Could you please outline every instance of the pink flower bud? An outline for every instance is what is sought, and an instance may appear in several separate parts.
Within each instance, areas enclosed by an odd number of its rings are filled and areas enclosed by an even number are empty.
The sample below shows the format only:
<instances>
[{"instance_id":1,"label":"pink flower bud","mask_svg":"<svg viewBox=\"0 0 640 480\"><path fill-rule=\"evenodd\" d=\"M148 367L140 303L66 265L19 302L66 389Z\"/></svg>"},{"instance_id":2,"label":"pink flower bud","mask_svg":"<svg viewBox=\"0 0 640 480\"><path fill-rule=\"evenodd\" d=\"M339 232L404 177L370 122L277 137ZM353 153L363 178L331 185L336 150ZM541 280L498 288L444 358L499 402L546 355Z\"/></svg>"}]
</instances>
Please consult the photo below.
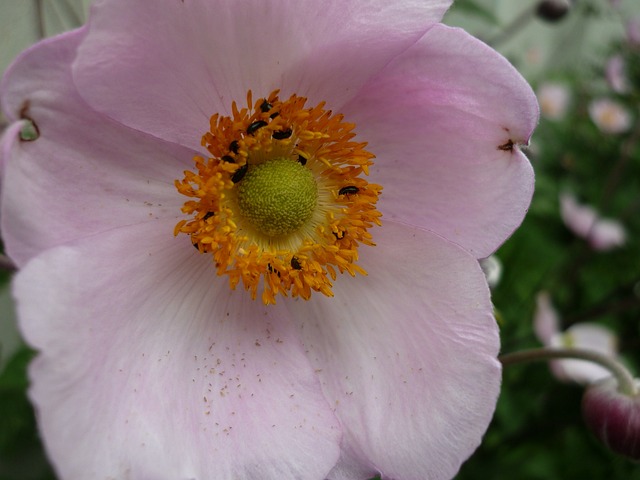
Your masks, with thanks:
<instances>
[{"instance_id":1,"label":"pink flower bud","mask_svg":"<svg viewBox=\"0 0 640 480\"><path fill-rule=\"evenodd\" d=\"M617 381L611 377L588 388L583 396L582 405L582 411L585 422L598 439L611 450L633 460L640 461L640 395L627 395L618 391ZM637 379L636 386L640 383Z\"/></svg>"}]
</instances>

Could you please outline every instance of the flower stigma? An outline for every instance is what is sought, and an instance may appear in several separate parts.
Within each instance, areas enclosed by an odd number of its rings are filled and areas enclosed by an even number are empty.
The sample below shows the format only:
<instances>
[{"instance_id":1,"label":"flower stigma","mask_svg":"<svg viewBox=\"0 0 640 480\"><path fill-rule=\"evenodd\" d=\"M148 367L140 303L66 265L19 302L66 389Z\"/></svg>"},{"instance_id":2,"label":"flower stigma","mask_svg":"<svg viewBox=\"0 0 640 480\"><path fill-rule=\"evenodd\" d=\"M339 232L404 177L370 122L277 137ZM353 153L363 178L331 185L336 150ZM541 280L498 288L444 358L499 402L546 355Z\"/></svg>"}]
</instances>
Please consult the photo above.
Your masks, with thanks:
<instances>
[{"instance_id":1,"label":"flower stigma","mask_svg":"<svg viewBox=\"0 0 640 480\"><path fill-rule=\"evenodd\" d=\"M193 245L200 253L212 255L218 275L228 275L232 290L241 282L255 300L261 284L263 289L261 298L264 304L274 304L278 294L309 299L313 290L333 297L332 287L338 273L367 274L357 263L359 244L374 246L369 228L380 224L381 213L375 208L382 186L367 182L362 176L368 174L374 155L364 149L367 144L355 142L354 124L344 122L341 114L333 115L323 102L314 107L305 107L306 98L295 95L281 102L277 90L253 103L251 90L247 95L247 107L240 110L234 101L230 117L214 114L210 120L210 130L202 138L202 144L211 154L210 158L194 157L195 171L184 171L184 179L174 182L178 191L189 198L182 208L182 213L193 216L177 223L173 234L189 233Z\"/></svg>"}]
</instances>

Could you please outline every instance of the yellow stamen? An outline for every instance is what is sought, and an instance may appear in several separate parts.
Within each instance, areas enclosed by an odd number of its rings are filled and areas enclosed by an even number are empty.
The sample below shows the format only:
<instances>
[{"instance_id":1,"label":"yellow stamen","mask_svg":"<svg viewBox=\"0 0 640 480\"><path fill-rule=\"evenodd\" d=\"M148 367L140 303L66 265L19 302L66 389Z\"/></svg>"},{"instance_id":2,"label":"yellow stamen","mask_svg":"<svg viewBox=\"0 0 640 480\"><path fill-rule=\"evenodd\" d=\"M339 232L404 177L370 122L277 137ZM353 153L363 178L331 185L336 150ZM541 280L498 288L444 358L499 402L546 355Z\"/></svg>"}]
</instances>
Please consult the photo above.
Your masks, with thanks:
<instances>
[{"instance_id":1,"label":"yellow stamen","mask_svg":"<svg viewBox=\"0 0 640 480\"><path fill-rule=\"evenodd\" d=\"M382 187L362 179L361 174L367 175L374 156L365 150L366 143L353 142L355 125L343 122L343 116L324 109L324 103L305 109L306 98L293 95L286 101L279 101L278 90L252 104L252 94L249 90L246 108L239 109L233 102L231 116L212 115L209 130L203 137L202 144L210 152L211 158L194 157L196 172L186 171L183 180L174 182L178 191L191 199L185 202L182 211L193 218L178 222L173 234L190 234L193 245L202 253L212 255L218 275L228 275L232 290L241 282L255 300L262 283L262 302L273 305L278 294L309 299L313 290L332 297L332 281L341 273L366 275L366 271L356 264L359 244L374 245L367 229L380 224L380 214L375 207Z\"/></svg>"}]
</instances>

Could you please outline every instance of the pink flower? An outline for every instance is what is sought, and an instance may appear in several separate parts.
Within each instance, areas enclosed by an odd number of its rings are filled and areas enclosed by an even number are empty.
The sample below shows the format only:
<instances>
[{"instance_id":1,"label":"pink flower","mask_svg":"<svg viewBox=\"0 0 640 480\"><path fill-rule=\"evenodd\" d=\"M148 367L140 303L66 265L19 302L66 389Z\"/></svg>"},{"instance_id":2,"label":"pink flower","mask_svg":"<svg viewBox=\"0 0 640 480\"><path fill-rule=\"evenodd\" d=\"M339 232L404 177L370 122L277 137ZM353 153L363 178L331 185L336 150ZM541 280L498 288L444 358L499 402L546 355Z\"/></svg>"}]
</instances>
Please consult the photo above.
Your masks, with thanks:
<instances>
[{"instance_id":1,"label":"pink flower","mask_svg":"<svg viewBox=\"0 0 640 480\"><path fill-rule=\"evenodd\" d=\"M540 107L542 116L551 120L562 120L566 115L571 99L571 94L569 88L565 85L560 83L546 82L541 85L537 92L538 99L540 103Z\"/></svg>"},{"instance_id":2,"label":"pink flower","mask_svg":"<svg viewBox=\"0 0 640 480\"><path fill-rule=\"evenodd\" d=\"M591 102L588 108L590 117L594 123L603 133L612 134L619 134L628 131L632 124L632 118L630 113L617 101L606 98L599 98Z\"/></svg>"},{"instance_id":3,"label":"pink flower","mask_svg":"<svg viewBox=\"0 0 640 480\"><path fill-rule=\"evenodd\" d=\"M593 249L601 251L607 251L622 246L626 243L626 231L621 223L612 219L602 218L596 210L589 206L579 204L574 196L567 193L560 194L560 209L561 216L566 226L578 236L587 240Z\"/></svg>"},{"instance_id":4,"label":"pink flower","mask_svg":"<svg viewBox=\"0 0 640 480\"><path fill-rule=\"evenodd\" d=\"M589 349L613 357L617 356L617 336L609 329L599 324L586 322L574 324L564 331L560 331L558 314L551 302L548 292L540 292L536 298L536 310L534 316L534 331L539 340L547 347L566 348L578 348ZM612 375L607 369L588 361L568 359L566 360L557 360L550 362L551 369L556 378L563 381L572 381L582 384L591 384Z\"/></svg>"},{"instance_id":5,"label":"pink flower","mask_svg":"<svg viewBox=\"0 0 640 480\"><path fill-rule=\"evenodd\" d=\"M13 285L21 327L28 342L40 352L31 367L31 391L47 450L61 478L365 479L377 474L396 479L450 478L478 445L492 415L500 385L499 342L487 285L477 259L490 255L521 222L530 201L534 176L518 145L527 142L537 120L535 96L506 59L462 31L437 24L451 2L177 1L106 0L95 5L88 26L36 45L20 57L4 78L1 99L10 122L32 119L40 135L34 142L6 136L1 219L6 251L21 269Z\"/></svg>"}]
</instances>

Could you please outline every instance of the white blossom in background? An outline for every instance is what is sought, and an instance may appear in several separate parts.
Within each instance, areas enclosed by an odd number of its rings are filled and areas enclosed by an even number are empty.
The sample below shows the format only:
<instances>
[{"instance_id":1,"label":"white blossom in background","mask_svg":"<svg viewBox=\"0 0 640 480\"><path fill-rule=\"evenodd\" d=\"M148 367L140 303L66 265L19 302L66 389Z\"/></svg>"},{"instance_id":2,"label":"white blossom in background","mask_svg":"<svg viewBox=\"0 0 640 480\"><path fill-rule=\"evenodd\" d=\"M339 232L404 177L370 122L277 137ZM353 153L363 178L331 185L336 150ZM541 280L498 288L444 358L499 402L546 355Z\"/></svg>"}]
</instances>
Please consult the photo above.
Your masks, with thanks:
<instances>
[{"instance_id":1,"label":"white blossom in background","mask_svg":"<svg viewBox=\"0 0 640 480\"><path fill-rule=\"evenodd\" d=\"M632 124L632 119L631 114L627 111L623 105L616 101L608 98L599 98L594 100L590 103L588 108L590 117L594 123L603 133L612 134L618 134L623 133L629 130Z\"/></svg>"},{"instance_id":2,"label":"white blossom in background","mask_svg":"<svg viewBox=\"0 0 640 480\"><path fill-rule=\"evenodd\" d=\"M589 206L579 204L574 196L568 193L564 193L560 195L560 210L561 216L566 226L578 236L587 240L594 250L607 251L619 247L625 244L627 239L626 231L624 227L619 221L600 217L597 211Z\"/></svg>"},{"instance_id":3,"label":"white blossom in background","mask_svg":"<svg viewBox=\"0 0 640 480\"><path fill-rule=\"evenodd\" d=\"M495 255L490 255L490 256L480 260L480 265L485 275L487 282L491 288L495 288L499 284L502 274L503 267L501 262L499 258Z\"/></svg>"},{"instance_id":4,"label":"white blossom in background","mask_svg":"<svg viewBox=\"0 0 640 480\"><path fill-rule=\"evenodd\" d=\"M571 99L571 93L569 87L565 84L554 82L545 82L540 85L536 92L540 106L542 116L550 120L558 121L563 119L566 115Z\"/></svg>"},{"instance_id":5,"label":"white blossom in background","mask_svg":"<svg viewBox=\"0 0 640 480\"><path fill-rule=\"evenodd\" d=\"M547 347L588 349L612 357L616 357L618 350L618 339L615 333L609 329L599 324L590 322L578 323L561 332L558 313L553 306L548 292L539 292L536 298L536 308L533 320L534 332L543 345ZM550 367L555 377L563 381L571 381L585 385L593 383L612 375L607 369L588 361L568 359L569 360L557 360L550 362Z\"/></svg>"}]
</instances>

